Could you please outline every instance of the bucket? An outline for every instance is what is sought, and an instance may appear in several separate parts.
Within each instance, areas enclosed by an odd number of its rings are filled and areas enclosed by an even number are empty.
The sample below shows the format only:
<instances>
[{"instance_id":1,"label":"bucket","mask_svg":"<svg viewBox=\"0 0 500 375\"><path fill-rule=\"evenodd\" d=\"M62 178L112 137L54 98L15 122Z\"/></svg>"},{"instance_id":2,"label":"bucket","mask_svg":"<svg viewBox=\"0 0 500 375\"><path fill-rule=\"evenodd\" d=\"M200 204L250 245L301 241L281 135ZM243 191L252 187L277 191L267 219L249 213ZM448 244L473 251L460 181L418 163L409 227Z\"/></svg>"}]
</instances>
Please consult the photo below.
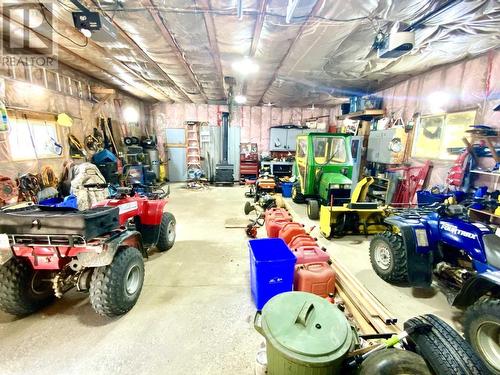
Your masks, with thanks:
<instances>
[{"instance_id":1,"label":"bucket","mask_svg":"<svg viewBox=\"0 0 500 375\"><path fill-rule=\"evenodd\" d=\"M355 336L344 314L325 299L309 293L301 292L291 292L279 294L269 301L261 312L257 312L254 321L254 328L267 339L267 369L269 375L324 375L341 374L340 370L343 360L355 341Z\"/></svg>"},{"instance_id":2,"label":"bucket","mask_svg":"<svg viewBox=\"0 0 500 375\"><path fill-rule=\"evenodd\" d=\"M294 254L290 251L282 239L277 238L249 240L250 260L250 279L252 296L257 310L261 310L269 299L281 293L292 291L296 258Z\"/></svg>"},{"instance_id":3,"label":"bucket","mask_svg":"<svg viewBox=\"0 0 500 375\"><path fill-rule=\"evenodd\" d=\"M292 191L293 183L289 182L282 182L281 185L282 192L282 196L287 198L291 198L292 194Z\"/></svg>"}]
</instances>

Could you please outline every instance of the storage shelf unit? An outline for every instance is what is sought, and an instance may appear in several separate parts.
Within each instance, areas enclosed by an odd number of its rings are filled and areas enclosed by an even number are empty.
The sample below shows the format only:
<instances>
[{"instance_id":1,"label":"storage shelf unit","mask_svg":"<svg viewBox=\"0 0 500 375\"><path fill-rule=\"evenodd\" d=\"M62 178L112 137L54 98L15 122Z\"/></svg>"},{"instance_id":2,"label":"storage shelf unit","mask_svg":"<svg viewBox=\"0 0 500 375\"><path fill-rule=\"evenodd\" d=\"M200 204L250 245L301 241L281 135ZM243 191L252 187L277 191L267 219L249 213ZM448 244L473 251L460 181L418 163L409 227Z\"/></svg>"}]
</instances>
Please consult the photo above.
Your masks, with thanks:
<instances>
[{"instance_id":1,"label":"storage shelf unit","mask_svg":"<svg viewBox=\"0 0 500 375\"><path fill-rule=\"evenodd\" d=\"M470 138L464 137L462 139L467 148L467 149L477 162L479 160L477 155L473 147L476 142L484 141L486 145L490 151L492 155L491 157L495 160L496 163L500 163L500 155L497 153L495 145L500 143L500 136L488 136L474 135L474 134L469 137Z\"/></svg>"},{"instance_id":2,"label":"storage shelf unit","mask_svg":"<svg viewBox=\"0 0 500 375\"><path fill-rule=\"evenodd\" d=\"M270 171L269 173L279 178L279 177L283 177L287 176L291 177L293 173L293 162L273 161L262 161L261 164L261 169L263 169L267 167L269 167Z\"/></svg>"},{"instance_id":3,"label":"storage shelf unit","mask_svg":"<svg viewBox=\"0 0 500 375\"><path fill-rule=\"evenodd\" d=\"M371 118L379 116L383 116L386 112L382 109L369 109L371 110L367 110L355 112L343 115L337 116L337 120L351 119L352 120L371 120Z\"/></svg>"}]
</instances>

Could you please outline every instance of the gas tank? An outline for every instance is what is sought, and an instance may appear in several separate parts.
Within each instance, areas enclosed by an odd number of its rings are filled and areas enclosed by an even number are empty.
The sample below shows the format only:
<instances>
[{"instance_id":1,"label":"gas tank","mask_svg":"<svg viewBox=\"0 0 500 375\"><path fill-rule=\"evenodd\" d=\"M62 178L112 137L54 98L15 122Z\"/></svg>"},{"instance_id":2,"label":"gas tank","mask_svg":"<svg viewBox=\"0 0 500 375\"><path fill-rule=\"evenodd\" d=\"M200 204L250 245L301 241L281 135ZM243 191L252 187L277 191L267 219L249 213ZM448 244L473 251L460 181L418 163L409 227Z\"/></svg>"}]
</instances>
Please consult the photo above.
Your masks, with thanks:
<instances>
[{"instance_id":1,"label":"gas tank","mask_svg":"<svg viewBox=\"0 0 500 375\"><path fill-rule=\"evenodd\" d=\"M486 263L486 259L482 237L486 234L491 234L492 232L488 227L483 224L479 223L466 222L457 218L448 218L440 220L439 225L441 241L446 244L458 249L461 249L467 252L470 257L479 262Z\"/></svg>"}]
</instances>

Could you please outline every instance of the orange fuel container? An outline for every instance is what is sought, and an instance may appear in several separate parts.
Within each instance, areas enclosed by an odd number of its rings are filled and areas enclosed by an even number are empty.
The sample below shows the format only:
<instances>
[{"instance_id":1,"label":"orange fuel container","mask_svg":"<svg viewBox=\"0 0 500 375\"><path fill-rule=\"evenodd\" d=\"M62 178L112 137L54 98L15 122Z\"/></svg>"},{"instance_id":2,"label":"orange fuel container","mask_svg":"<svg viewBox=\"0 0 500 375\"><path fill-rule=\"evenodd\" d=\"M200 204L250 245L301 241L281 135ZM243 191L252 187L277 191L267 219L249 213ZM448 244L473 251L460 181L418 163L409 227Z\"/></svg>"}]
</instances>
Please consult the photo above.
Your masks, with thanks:
<instances>
[{"instance_id":1,"label":"orange fuel container","mask_svg":"<svg viewBox=\"0 0 500 375\"><path fill-rule=\"evenodd\" d=\"M265 221L267 222L268 220L277 219L287 219L288 221L292 221L292 218L290 214L286 209L282 208L272 208L265 211Z\"/></svg>"},{"instance_id":2,"label":"orange fuel container","mask_svg":"<svg viewBox=\"0 0 500 375\"><path fill-rule=\"evenodd\" d=\"M316 245L314 246L301 246L296 249L291 249L295 256L296 256L297 260L296 264L316 263L320 263L327 262L330 260L328 253L318 246Z\"/></svg>"},{"instance_id":3,"label":"orange fuel container","mask_svg":"<svg viewBox=\"0 0 500 375\"><path fill-rule=\"evenodd\" d=\"M283 225L283 226L279 232L279 237L283 239L286 244L288 245L294 236L301 234L306 234L306 232L303 225L299 223L294 222L290 222Z\"/></svg>"},{"instance_id":4,"label":"orange fuel container","mask_svg":"<svg viewBox=\"0 0 500 375\"><path fill-rule=\"evenodd\" d=\"M335 293L335 271L326 263L311 263L309 264L304 264L296 267L294 281L294 290L312 293L325 298L331 293Z\"/></svg>"},{"instance_id":5,"label":"orange fuel container","mask_svg":"<svg viewBox=\"0 0 500 375\"><path fill-rule=\"evenodd\" d=\"M288 245L291 250L297 249L298 247L305 246L318 246L317 239L316 239L312 237L308 234L300 234L293 237Z\"/></svg>"},{"instance_id":6,"label":"orange fuel container","mask_svg":"<svg viewBox=\"0 0 500 375\"><path fill-rule=\"evenodd\" d=\"M283 218L278 218L280 219L274 219L268 220L265 222L267 235L269 238L277 238L280 231L284 225L290 222L291 221Z\"/></svg>"}]
</instances>

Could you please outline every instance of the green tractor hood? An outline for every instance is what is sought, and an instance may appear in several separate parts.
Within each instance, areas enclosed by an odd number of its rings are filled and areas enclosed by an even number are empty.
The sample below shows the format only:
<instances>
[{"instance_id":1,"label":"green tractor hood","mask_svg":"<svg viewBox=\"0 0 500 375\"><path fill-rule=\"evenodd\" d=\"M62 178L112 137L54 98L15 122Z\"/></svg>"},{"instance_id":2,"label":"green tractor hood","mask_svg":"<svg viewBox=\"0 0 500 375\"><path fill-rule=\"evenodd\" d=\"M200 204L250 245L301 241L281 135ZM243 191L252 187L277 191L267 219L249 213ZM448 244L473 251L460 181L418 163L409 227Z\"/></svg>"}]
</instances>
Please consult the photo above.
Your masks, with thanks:
<instances>
[{"instance_id":1,"label":"green tractor hood","mask_svg":"<svg viewBox=\"0 0 500 375\"><path fill-rule=\"evenodd\" d=\"M345 188L351 188L352 180L344 174L336 172L322 172L319 181L319 189L318 194L322 200L327 201L329 196L329 192L332 187L336 189Z\"/></svg>"}]
</instances>

